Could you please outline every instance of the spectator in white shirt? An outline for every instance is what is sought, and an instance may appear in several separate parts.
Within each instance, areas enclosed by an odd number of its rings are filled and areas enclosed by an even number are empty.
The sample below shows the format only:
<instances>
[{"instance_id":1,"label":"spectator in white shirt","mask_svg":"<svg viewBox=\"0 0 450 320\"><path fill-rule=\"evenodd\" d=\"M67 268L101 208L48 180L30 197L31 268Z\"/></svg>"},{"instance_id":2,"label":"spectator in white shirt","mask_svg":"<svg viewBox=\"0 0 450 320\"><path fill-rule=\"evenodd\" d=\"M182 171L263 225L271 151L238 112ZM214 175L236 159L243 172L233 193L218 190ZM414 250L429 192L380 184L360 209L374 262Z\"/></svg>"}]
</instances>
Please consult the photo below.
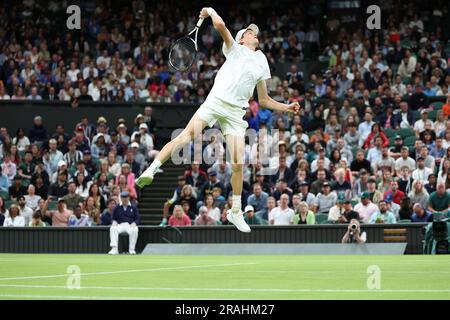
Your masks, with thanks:
<instances>
[{"instance_id":1,"label":"spectator in white shirt","mask_svg":"<svg viewBox=\"0 0 450 320\"><path fill-rule=\"evenodd\" d=\"M3 224L4 227L24 227L25 225L25 221L24 217L20 216L20 211L18 206L14 204L10 206L9 213L9 217L6 217Z\"/></svg>"},{"instance_id":2,"label":"spectator in white shirt","mask_svg":"<svg viewBox=\"0 0 450 320\"><path fill-rule=\"evenodd\" d=\"M294 214L295 216L294 210L288 207L289 203L289 196L286 194L282 194L280 198L280 205L275 208L269 212L269 224L272 225L288 225L293 224Z\"/></svg>"},{"instance_id":3,"label":"spectator in white shirt","mask_svg":"<svg viewBox=\"0 0 450 320\"><path fill-rule=\"evenodd\" d=\"M409 156L409 151L408 147L404 146L401 150L401 157L397 159L395 163L395 167L397 174L397 176L401 176L401 171L402 167L407 166L410 171L411 172L415 170L416 168L416 161L410 157Z\"/></svg>"},{"instance_id":4,"label":"spectator in white shirt","mask_svg":"<svg viewBox=\"0 0 450 320\"><path fill-rule=\"evenodd\" d=\"M421 155L417 160L417 169L415 169L412 173L412 178L416 181L421 181L424 185L428 180L428 176L433 173L432 169L425 167L425 160Z\"/></svg>"},{"instance_id":5,"label":"spectator in white shirt","mask_svg":"<svg viewBox=\"0 0 450 320\"><path fill-rule=\"evenodd\" d=\"M25 195L26 206L33 210L34 212L38 207L38 203L41 198L40 196L35 194L35 189L34 185L30 184L28 187L27 191L28 193L29 194Z\"/></svg>"},{"instance_id":6,"label":"spectator in white shirt","mask_svg":"<svg viewBox=\"0 0 450 320\"><path fill-rule=\"evenodd\" d=\"M27 206L26 205L26 200L24 196L19 196L17 199L20 215L21 216L25 219L25 225L28 225L31 220L33 213L34 213L32 209Z\"/></svg>"},{"instance_id":7,"label":"spectator in white shirt","mask_svg":"<svg viewBox=\"0 0 450 320\"><path fill-rule=\"evenodd\" d=\"M374 147L370 148L368 152L367 159L367 160L371 162L372 167L375 169L375 164L377 164L382 158L382 147L383 141L381 137L379 136L375 138L375 140Z\"/></svg>"},{"instance_id":8,"label":"spectator in white shirt","mask_svg":"<svg viewBox=\"0 0 450 320\"><path fill-rule=\"evenodd\" d=\"M67 75L72 83L76 82L77 80L77 76L80 71L77 67L76 63L75 62L71 62L70 64L70 68L67 72Z\"/></svg>"},{"instance_id":9,"label":"spectator in white shirt","mask_svg":"<svg viewBox=\"0 0 450 320\"><path fill-rule=\"evenodd\" d=\"M426 109L425 109L420 112L421 116L421 119L417 120L414 125L414 130L419 133L423 132L425 129L427 123L430 128L432 130L434 130L434 124L432 120L428 119L428 115L429 111Z\"/></svg>"},{"instance_id":10,"label":"spectator in white shirt","mask_svg":"<svg viewBox=\"0 0 450 320\"><path fill-rule=\"evenodd\" d=\"M368 112L366 112L364 116L364 122L361 122L358 128L358 130L360 137L360 145L362 145L372 131L372 126L376 123L371 119L373 118L372 113Z\"/></svg>"}]
</instances>

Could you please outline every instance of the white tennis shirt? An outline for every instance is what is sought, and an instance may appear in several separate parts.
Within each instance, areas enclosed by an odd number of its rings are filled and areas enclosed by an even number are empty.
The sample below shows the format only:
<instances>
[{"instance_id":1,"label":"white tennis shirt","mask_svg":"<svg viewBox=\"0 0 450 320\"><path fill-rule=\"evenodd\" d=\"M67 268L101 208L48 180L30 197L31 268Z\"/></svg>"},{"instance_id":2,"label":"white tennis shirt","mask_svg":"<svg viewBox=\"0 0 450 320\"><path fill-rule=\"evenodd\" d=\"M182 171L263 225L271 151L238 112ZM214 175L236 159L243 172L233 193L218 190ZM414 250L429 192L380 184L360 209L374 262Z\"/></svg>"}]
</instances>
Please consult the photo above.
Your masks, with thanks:
<instances>
[{"instance_id":1,"label":"white tennis shirt","mask_svg":"<svg viewBox=\"0 0 450 320\"><path fill-rule=\"evenodd\" d=\"M269 65L266 57L260 50L254 51L234 41L232 45L228 50L223 45L223 52L226 58L225 62L217 73L211 93L221 100L233 105L247 108L249 99L253 96L254 89L257 83L262 80L270 79L271 77Z\"/></svg>"}]
</instances>

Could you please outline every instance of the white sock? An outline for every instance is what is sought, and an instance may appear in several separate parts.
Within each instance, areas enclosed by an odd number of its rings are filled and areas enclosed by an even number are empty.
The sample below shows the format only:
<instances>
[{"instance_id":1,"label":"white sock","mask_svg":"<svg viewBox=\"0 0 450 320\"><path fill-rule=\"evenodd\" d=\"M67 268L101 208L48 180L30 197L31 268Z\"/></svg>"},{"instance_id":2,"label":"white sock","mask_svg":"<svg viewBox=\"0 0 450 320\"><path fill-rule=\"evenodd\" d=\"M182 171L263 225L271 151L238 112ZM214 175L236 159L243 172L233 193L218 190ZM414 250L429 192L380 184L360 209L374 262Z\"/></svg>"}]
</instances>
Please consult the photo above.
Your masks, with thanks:
<instances>
[{"instance_id":1,"label":"white sock","mask_svg":"<svg viewBox=\"0 0 450 320\"><path fill-rule=\"evenodd\" d=\"M147 169L145 173L153 176L160 167L163 164L157 159L155 159L151 164L149 168Z\"/></svg>"},{"instance_id":2,"label":"white sock","mask_svg":"<svg viewBox=\"0 0 450 320\"><path fill-rule=\"evenodd\" d=\"M233 195L232 198L232 209L233 213L237 213L241 208L241 195Z\"/></svg>"}]
</instances>

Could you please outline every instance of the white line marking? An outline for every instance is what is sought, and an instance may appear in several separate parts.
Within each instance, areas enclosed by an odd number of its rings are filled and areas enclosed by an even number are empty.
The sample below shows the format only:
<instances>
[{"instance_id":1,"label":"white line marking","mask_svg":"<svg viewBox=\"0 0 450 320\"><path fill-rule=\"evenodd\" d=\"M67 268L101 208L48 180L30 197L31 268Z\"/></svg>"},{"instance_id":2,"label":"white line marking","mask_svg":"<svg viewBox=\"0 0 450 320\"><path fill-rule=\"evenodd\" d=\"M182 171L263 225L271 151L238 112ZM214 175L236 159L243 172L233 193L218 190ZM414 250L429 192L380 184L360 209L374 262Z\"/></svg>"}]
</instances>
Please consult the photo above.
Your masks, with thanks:
<instances>
[{"instance_id":1,"label":"white line marking","mask_svg":"<svg viewBox=\"0 0 450 320\"><path fill-rule=\"evenodd\" d=\"M126 270L116 271L97 272L89 273L81 273L78 275L83 276L99 275L114 274L131 273L142 272L149 272L175 270L184 269L199 268L222 267L234 266L249 265L254 265L259 263L234 263L232 264L227 264L205 265L190 266L172 267L165 268L143 269ZM60 274L58 275L31 276L21 277L0 278L0 281L17 280L38 279L67 277L67 274Z\"/></svg>"},{"instance_id":2,"label":"white line marking","mask_svg":"<svg viewBox=\"0 0 450 320\"><path fill-rule=\"evenodd\" d=\"M407 293L411 292L424 293L450 293L450 289L382 289L378 290L362 289L301 289L263 288L171 288L137 287L92 286L84 286L78 290L119 290L142 291L193 291L216 292L275 292L298 293L312 293L316 292L321 293L377 293ZM25 288L35 288L58 289L67 289L67 286L41 285L26 285L4 284L0 284L0 287Z\"/></svg>"}]
</instances>

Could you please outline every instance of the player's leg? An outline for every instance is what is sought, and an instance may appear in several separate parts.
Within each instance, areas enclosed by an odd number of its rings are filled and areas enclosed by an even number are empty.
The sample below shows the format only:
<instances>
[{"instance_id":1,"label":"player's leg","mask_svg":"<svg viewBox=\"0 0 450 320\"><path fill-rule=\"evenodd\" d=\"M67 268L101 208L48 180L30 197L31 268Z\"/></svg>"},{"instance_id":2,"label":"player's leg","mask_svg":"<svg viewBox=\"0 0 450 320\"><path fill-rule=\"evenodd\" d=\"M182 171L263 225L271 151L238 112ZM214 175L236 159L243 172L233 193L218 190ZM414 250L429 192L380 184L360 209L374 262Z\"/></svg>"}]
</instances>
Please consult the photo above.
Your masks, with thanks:
<instances>
[{"instance_id":1,"label":"player's leg","mask_svg":"<svg viewBox=\"0 0 450 320\"><path fill-rule=\"evenodd\" d=\"M168 160L171 156L173 152L182 147L188 143L192 140L199 134L200 134L207 124L207 122L201 119L199 113L200 108L194 115L191 119L187 126L182 132L182 133L165 145L159 153L148 169L144 171L136 181L136 184L141 188L152 183L154 175L161 165Z\"/></svg>"},{"instance_id":2,"label":"player's leg","mask_svg":"<svg viewBox=\"0 0 450 320\"><path fill-rule=\"evenodd\" d=\"M250 228L243 218L243 213L241 209L241 197L243 186L243 173L244 163L245 141L244 136L226 135L226 141L228 150L230 157L232 168L231 184L232 186L232 208L227 215L227 219L237 227L241 232L251 232Z\"/></svg>"}]
</instances>

